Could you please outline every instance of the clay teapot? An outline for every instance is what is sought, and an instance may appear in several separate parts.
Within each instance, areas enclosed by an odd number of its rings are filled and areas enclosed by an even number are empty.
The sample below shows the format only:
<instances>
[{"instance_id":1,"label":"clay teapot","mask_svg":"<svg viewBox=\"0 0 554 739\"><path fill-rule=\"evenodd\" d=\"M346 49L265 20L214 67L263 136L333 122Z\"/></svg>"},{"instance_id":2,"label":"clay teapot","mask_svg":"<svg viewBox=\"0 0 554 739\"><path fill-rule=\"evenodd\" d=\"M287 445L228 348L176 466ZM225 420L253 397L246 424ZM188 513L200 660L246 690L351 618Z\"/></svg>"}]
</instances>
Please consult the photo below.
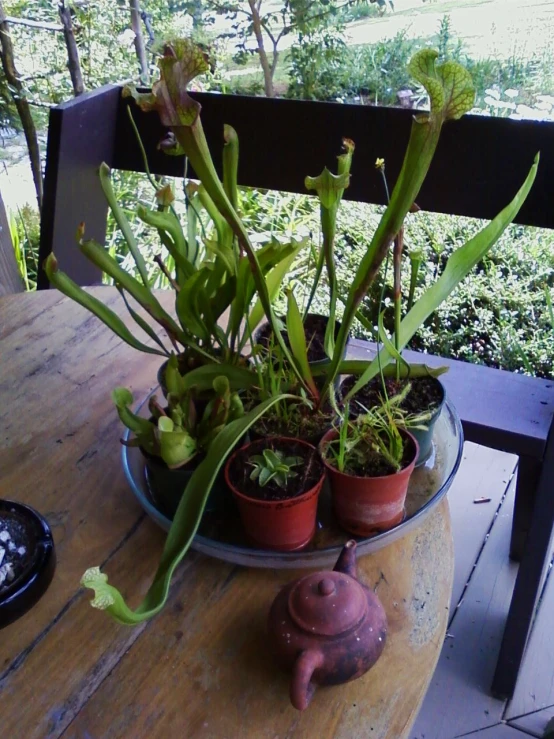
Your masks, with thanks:
<instances>
[{"instance_id":1,"label":"clay teapot","mask_svg":"<svg viewBox=\"0 0 554 739\"><path fill-rule=\"evenodd\" d=\"M293 670L289 696L293 706L303 711L309 704L316 684L323 685L339 684L358 678L370 669L380 657L385 644L387 628L386 614L376 595L356 579L356 542L351 540L346 543L332 572L313 573L287 585L280 591L270 609L268 627L273 650L282 667Z\"/></svg>"}]
</instances>

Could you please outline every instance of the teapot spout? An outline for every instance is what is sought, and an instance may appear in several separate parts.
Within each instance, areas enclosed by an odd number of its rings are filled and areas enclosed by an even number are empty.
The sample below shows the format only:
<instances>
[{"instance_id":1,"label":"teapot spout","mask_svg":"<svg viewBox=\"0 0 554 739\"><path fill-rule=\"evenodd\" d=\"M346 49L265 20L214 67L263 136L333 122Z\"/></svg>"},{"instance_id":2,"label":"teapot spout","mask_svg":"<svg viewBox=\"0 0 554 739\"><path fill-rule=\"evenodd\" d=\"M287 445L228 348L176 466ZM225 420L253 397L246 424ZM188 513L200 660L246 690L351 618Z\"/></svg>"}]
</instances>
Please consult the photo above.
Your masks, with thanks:
<instances>
[{"instance_id":1,"label":"teapot spout","mask_svg":"<svg viewBox=\"0 0 554 739\"><path fill-rule=\"evenodd\" d=\"M356 541L352 539L347 541L343 548L335 565L334 570L348 575L355 579L357 577L356 554Z\"/></svg>"}]
</instances>

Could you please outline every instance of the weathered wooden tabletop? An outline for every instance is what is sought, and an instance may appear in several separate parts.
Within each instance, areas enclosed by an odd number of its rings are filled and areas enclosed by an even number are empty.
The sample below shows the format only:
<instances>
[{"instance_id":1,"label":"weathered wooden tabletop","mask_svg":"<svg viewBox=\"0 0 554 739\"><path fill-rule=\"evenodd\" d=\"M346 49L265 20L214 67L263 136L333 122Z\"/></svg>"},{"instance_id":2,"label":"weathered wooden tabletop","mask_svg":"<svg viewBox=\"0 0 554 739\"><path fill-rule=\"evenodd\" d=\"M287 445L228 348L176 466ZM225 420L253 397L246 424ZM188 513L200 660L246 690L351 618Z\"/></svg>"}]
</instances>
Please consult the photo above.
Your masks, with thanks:
<instances>
[{"instance_id":1,"label":"weathered wooden tabletop","mask_svg":"<svg viewBox=\"0 0 554 739\"><path fill-rule=\"evenodd\" d=\"M416 532L359 562L360 578L376 588L389 618L389 638L381 660L366 676L348 685L318 690L308 710L299 714L288 701L288 676L275 670L267 648L265 625L267 610L282 584L298 575L292 571L250 570L189 553L179 568L166 609L152 621L133 628L119 626L89 606L90 592L80 589L79 580L86 567L100 564L123 593L138 600L146 592L163 544L163 533L143 514L127 486L120 463L120 425L109 395L115 385L129 385L138 400L153 387L159 358L140 354L120 342L95 318L54 291L0 298L0 497L26 502L45 514L53 528L59 564L51 586L38 605L16 623L0 632L0 724L3 735L12 739L38 737L136 738L141 737L234 739L276 737L399 739L408 735L440 653L446 627L453 572L453 551L446 499ZM115 289L92 289L122 315L124 310Z\"/></svg>"}]
</instances>

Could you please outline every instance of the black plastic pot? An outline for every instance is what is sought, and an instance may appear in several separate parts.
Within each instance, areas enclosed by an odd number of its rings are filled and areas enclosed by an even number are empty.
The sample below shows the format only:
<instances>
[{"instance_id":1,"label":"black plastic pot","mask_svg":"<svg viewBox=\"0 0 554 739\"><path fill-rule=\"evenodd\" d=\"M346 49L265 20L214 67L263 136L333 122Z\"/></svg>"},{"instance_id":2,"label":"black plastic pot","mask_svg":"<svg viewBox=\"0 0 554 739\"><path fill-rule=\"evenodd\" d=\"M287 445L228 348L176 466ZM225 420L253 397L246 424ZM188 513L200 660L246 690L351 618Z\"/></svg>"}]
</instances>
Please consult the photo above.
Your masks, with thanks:
<instances>
[{"instance_id":1,"label":"black plastic pot","mask_svg":"<svg viewBox=\"0 0 554 739\"><path fill-rule=\"evenodd\" d=\"M445 402L446 394L444 387L438 378L433 378L440 387L442 394L442 399L434 412L430 420L426 422L427 430L409 429L410 433L415 437L419 447L419 453L416 462L416 467L422 465L430 456L432 449L432 439L435 424L439 417Z\"/></svg>"},{"instance_id":2,"label":"black plastic pot","mask_svg":"<svg viewBox=\"0 0 554 739\"><path fill-rule=\"evenodd\" d=\"M271 336L271 328L267 322L261 325L254 334L254 342L267 347ZM326 327L329 317L318 314L309 313L304 322L305 331L309 334L310 324L315 321L324 320ZM311 366L315 367L328 361L327 356L322 352L320 356L316 359L310 359ZM335 340L341 328L341 323L335 319ZM282 333L288 346L287 333L285 328ZM280 316L280 320L285 324L285 318Z\"/></svg>"},{"instance_id":3,"label":"black plastic pot","mask_svg":"<svg viewBox=\"0 0 554 739\"><path fill-rule=\"evenodd\" d=\"M185 489L193 473L204 457L195 458L188 464L181 468L171 469L159 458L147 454L141 449L145 459L146 475L147 484L154 504L166 517L172 521ZM222 510L231 497L221 473L216 480L209 495L205 510L209 512Z\"/></svg>"},{"instance_id":4,"label":"black plastic pot","mask_svg":"<svg viewBox=\"0 0 554 739\"><path fill-rule=\"evenodd\" d=\"M35 605L46 591L52 580L56 564L56 560L53 537L47 521L36 511L27 505L0 499L0 531L3 531L2 522L9 529L16 529L21 535L26 551L22 558L20 569L13 581L0 587L0 628L4 628L22 616ZM7 550L10 539L0 543Z\"/></svg>"}]
</instances>

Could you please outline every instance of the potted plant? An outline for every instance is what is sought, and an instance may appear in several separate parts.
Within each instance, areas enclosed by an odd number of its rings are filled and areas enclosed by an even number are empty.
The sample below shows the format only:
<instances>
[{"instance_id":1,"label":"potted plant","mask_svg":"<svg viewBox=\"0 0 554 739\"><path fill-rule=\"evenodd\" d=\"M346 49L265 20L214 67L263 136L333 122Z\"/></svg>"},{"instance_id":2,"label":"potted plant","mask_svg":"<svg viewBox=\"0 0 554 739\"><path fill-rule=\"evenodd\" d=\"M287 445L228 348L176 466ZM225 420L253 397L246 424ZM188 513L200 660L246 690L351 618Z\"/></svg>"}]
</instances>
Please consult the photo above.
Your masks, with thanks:
<instances>
[{"instance_id":1,"label":"potted plant","mask_svg":"<svg viewBox=\"0 0 554 739\"><path fill-rule=\"evenodd\" d=\"M287 366L295 376L300 388L299 396L316 412L334 404L334 384L339 374L360 374L360 379L350 393L355 392L383 367L386 375L392 356L385 344L378 359L368 363L343 360L350 328L359 308L418 194L427 173L445 121L458 118L473 106L474 92L469 73L454 61L436 65L438 53L430 49L419 51L410 63L410 74L428 90L430 98L430 112L417 114L414 118L405 158L388 206L352 280L344 305L340 331L327 352L329 358L317 367L310 366L301 314L293 294L289 293L286 322L290 349L279 330L271 298L275 280L266 273L226 186L218 177L207 145L200 117L200 104L188 94L187 87L192 78L209 66L206 54L189 39L166 43L159 61L161 76L149 94L127 89L123 94L132 95L143 110L156 110L191 165L221 217L229 226L239 255L257 298L255 308L265 314ZM143 603L134 611L128 608L121 595L96 567L84 574L83 583L97 592L92 605L105 609L120 622L132 624L149 618L161 609L166 599L173 571L186 552L198 528L208 494L227 456L244 433L276 404L298 399L284 392L263 401L221 430L212 443L206 458L193 473L177 510L157 573ZM451 257L443 275L411 309L400 323L398 345L402 348L421 324L496 241L518 212L532 186L538 165L536 160L523 185L510 204L487 226ZM329 190L333 199L346 186L344 177L331 175ZM424 366L410 368L411 377L431 372ZM242 309L235 314L243 321L246 313ZM246 322L247 331L253 325L249 318ZM402 365L400 377L407 371ZM255 375L256 370L244 370Z\"/></svg>"},{"instance_id":2,"label":"potted plant","mask_svg":"<svg viewBox=\"0 0 554 739\"><path fill-rule=\"evenodd\" d=\"M135 435L129 440L121 442L128 446L138 446L145 459L146 475L150 491L156 505L168 517L172 520L192 474L204 458L213 440L225 425L244 415L243 405L238 392L231 390L228 378L222 375L213 379L211 392L201 394L196 387L188 388L178 369L177 357L170 358L166 377L168 384L167 407L161 407L155 395L149 399L150 418L146 419L132 412L133 395L127 388L117 388L111 393L121 421ZM222 492L221 480L213 490L208 504L217 505L216 495Z\"/></svg>"},{"instance_id":3,"label":"potted plant","mask_svg":"<svg viewBox=\"0 0 554 739\"><path fill-rule=\"evenodd\" d=\"M330 479L334 512L341 527L358 536L369 536L398 524L404 517L404 506L410 478L415 466L419 450L417 440L406 428L422 428L431 414L409 415L402 410L402 403L411 390L408 384L399 395L390 398L353 419L348 417L348 405L342 424L325 435L320 444L320 451Z\"/></svg>"},{"instance_id":4,"label":"potted plant","mask_svg":"<svg viewBox=\"0 0 554 739\"><path fill-rule=\"evenodd\" d=\"M292 438L279 437L251 442L233 454L225 466L225 479L237 502L247 538L260 548L273 550L292 551L304 548L312 539L316 530L317 501L324 479L324 469L316 448L304 441Z\"/></svg>"}]
</instances>

